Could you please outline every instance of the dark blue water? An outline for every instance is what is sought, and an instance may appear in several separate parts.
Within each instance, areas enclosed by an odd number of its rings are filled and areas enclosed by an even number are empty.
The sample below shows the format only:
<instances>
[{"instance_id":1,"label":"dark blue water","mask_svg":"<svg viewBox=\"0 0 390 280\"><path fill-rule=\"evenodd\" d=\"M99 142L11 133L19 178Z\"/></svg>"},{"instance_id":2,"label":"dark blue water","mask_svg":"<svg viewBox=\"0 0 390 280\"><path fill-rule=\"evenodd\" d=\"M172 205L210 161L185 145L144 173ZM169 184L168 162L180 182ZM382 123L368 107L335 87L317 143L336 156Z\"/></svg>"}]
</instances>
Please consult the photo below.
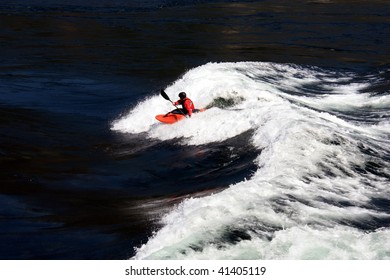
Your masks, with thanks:
<instances>
[{"instance_id":1,"label":"dark blue water","mask_svg":"<svg viewBox=\"0 0 390 280\"><path fill-rule=\"evenodd\" d=\"M273 90L284 88L286 100L298 106L332 114L344 121L382 126L388 124L390 115L388 106L389 83L390 7L388 1L198 1L49 1L28 1L4 0L0 5L0 259L121 259L134 257L136 248L148 241L152 233L162 227L161 215L170 213L184 199L191 197L206 197L249 179L260 169L257 158L265 147L254 143L257 126L231 136L198 144L183 145L185 134L172 138L151 137L150 130L135 132L113 130L111 125L141 103L144 111L155 110L154 103L145 101L176 82L187 73L210 62L236 62L247 61L268 63L265 70L274 69L274 75L257 73L237 65L228 67L265 84L270 84ZM333 79L337 88L365 83L358 93L380 97L355 110L322 107L298 100L302 96L318 97L328 94ZM385 152L378 152L374 144L358 144L362 153L375 157L368 165L355 167L365 179L389 186L388 167L388 135L381 138ZM382 218L372 218L373 224L369 230L389 227L389 197L379 191L374 204L384 213ZM246 110L251 107L234 107L238 102L219 92L208 104L223 110ZM283 87L283 79L304 79L311 70L316 73L316 81L293 88ZM218 88L208 88L207 75L185 90L196 91L196 86L205 85L205 89L216 92ZM233 240L240 240L248 234L233 229L228 235ZM207 135L217 134L218 122L211 118L211 126L216 128ZM142 120L129 118L134 122L130 127L138 125ZM362 230L362 225L357 222L353 226ZM166 101L161 98L162 111ZM243 84L238 91L247 89ZM385 252L382 258L390 258ZM281 65L292 67L285 70ZM335 177L328 171L329 178Z\"/></svg>"}]
</instances>

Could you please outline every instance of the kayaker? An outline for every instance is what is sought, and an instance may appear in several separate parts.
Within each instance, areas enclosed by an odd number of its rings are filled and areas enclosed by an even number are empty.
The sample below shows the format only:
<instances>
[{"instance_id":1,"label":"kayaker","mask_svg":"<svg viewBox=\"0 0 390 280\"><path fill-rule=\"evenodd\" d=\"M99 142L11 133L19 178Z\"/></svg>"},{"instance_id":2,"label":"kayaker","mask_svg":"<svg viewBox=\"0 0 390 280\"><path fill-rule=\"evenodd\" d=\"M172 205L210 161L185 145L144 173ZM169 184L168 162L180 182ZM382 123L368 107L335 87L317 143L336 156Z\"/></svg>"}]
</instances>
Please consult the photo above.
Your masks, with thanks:
<instances>
[{"instance_id":1,"label":"kayaker","mask_svg":"<svg viewBox=\"0 0 390 280\"><path fill-rule=\"evenodd\" d=\"M179 105L183 106L182 107L181 111L182 110L184 114L189 116L190 118L195 109L193 102L188 98L185 92L180 92L178 96L179 96L180 99L172 104L176 106Z\"/></svg>"}]
</instances>

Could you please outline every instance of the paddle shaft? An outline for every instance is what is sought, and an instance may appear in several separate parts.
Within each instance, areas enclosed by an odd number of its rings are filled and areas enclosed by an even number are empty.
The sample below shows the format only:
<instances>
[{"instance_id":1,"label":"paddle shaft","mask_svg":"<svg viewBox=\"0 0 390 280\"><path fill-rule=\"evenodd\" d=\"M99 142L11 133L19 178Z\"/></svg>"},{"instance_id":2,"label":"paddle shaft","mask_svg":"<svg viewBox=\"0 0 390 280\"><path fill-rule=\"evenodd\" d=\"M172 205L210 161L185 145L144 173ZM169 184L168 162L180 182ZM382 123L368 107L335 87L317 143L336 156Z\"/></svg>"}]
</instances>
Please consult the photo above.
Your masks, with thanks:
<instances>
[{"instance_id":1,"label":"paddle shaft","mask_svg":"<svg viewBox=\"0 0 390 280\"><path fill-rule=\"evenodd\" d=\"M162 91L160 92L163 98L171 102L171 104L175 106L176 108L177 109L184 115L187 117L185 113L172 102L167 94L164 90L160 90Z\"/></svg>"}]
</instances>

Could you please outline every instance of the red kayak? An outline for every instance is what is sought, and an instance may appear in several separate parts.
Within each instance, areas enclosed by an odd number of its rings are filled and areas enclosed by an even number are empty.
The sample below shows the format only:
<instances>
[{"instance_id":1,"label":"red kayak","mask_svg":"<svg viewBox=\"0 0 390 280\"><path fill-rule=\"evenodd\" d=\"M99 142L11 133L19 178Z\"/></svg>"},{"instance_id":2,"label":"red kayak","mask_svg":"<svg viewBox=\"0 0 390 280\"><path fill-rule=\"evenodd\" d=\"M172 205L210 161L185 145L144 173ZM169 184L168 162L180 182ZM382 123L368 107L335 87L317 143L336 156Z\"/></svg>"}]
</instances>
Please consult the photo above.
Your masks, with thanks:
<instances>
[{"instance_id":1,"label":"red kayak","mask_svg":"<svg viewBox=\"0 0 390 280\"><path fill-rule=\"evenodd\" d=\"M155 118L159 121L164 123L171 124L175 123L186 118L186 116L178 111L179 110L174 110L174 111L164 114L156 115ZM206 110L204 109L198 109L194 110L194 113L203 112Z\"/></svg>"}]
</instances>

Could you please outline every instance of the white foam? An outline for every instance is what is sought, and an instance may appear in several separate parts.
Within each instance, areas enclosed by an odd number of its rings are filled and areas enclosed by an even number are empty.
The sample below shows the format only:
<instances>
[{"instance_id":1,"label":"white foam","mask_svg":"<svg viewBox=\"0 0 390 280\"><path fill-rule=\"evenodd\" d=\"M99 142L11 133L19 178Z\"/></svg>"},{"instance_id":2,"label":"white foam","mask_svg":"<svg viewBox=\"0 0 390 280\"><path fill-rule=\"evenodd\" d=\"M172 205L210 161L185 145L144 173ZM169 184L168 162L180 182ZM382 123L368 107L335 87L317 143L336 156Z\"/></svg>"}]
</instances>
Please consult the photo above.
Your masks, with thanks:
<instances>
[{"instance_id":1,"label":"white foam","mask_svg":"<svg viewBox=\"0 0 390 280\"><path fill-rule=\"evenodd\" d=\"M172 100L176 100L177 92L186 91L198 109L210 104L216 98L234 99L239 98L245 99L244 103L228 110L221 110L217 108L213 108L203 113L194 115L194 117L172 125L159 124L154 118L154 116L174 109L170 103L163 99L157 94L146 100L141 102L126 115L112 123L112 129L117 131L133 133L147 132L150 137L165 140L184 137L188 139L186 144L196 145L224 140L237 135L257 125L259 116L259 103L264 103L268 106L281 99L271 93L269 86L265 85L259 88L259 84L236 69L240 67L246 69L246 64L209 64L192 70L165 90ZM236 110L241 108L246 108L240 111ZM249 66L250 69L255 66Z\"/></svg>"},{"instance_id":2,"label":"white foam","mask_svg":"<svg viewBox=\"0 0 390 280\"><path fill-rule=\"evenodd\" d=\"M287 260L296 259L303 260L307 259L324 260L349 260L358 259L362 260L383 259L389 259L389 249L390 243L388 237L390 231L385 229L370 233L366 233L350 228L344 227L340 227L324 229L313 229L306 226L294 227L276 232L271 242L254 236L252 240L245 240L233 245L228 245L222 249L216 245L211 245L207 247L201 252L190 250L187 252L180 250L180 243L176 247L155 252L151 255L146 256L150 259L182 259L182 258L199 260L206 259L236 259L240 260L244 259Z\"/></svg>"},{"instance_id":3,"label":"white foam","mask_svg":"<svg viewBox=\"0 0 390 280\"><path fill-rule=\"evenodd\" d=\"M359 146L377 147L378 153L390 150L388 122L379 122L375 125L362 123L351 123L331 113L335 109L347 112L361 106L388 109L388 97L377 97L359 93L366 83L345 85L350 78L314 69L267 63L211 63L191 70L165 90L172 98L180 91L186 91L198 107L205 106L217 98L235 98L243 101L229 108L213 108L173 125L157 124L153 115L171 110L171 105L156 94L149 99L141 102L126 115L113 124L113 130L133 133L146 132L149 137L164 140L180 138L183 145L197 145L223 141L249 130L253 130L252 144L262 150L255 161L259 169L250 179L231 186L222 192L207 197L185 200L161 220L163 227L138 250L135 259L147 258L158 259L164 258L215 259L247 258L278 259L390 259L390 229L379 229L369 232L359 230L355 225L378 219L390 219L389 214L369 207L371 199L390 197L388 183L383 177L359 172L370 158L359 150ZM301 87L306 83L325 83L324 91L329 91L329 83L342 82L342 87L334 87L331 94L315 95L294 95L283 91L283 87L293 90ZM236 230L244 232L247 239L231 242L225 235Z\"/></svg>"}]
</instances>

